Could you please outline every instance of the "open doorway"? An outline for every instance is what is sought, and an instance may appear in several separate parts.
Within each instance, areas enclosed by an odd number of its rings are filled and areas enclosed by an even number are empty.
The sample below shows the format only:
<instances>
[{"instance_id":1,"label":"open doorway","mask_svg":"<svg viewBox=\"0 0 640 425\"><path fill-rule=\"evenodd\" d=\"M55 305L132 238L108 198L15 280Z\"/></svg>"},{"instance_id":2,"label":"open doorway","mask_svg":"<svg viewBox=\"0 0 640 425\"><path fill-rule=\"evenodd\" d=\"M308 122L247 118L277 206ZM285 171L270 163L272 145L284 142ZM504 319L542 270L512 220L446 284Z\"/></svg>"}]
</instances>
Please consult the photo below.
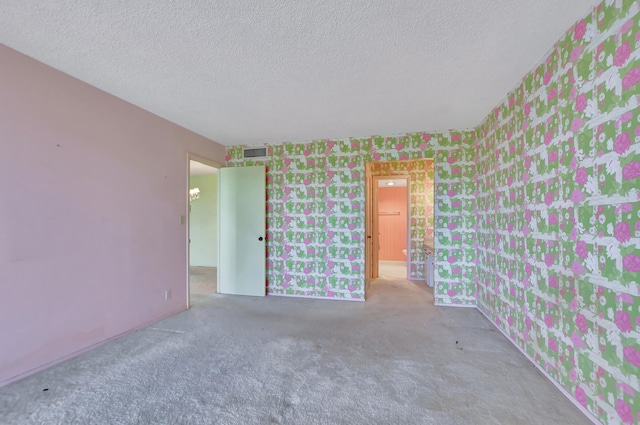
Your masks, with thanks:
<instances>
[{"instance_id":1,"label":"open doorway","mask_svg":"<svg viewBox=\"0 0 640 425\"><path fill-rule=\"evenodd\" d=\"M217 215L218 203L218 168L190 159L189 164L189 295L189 306L195 304L217 293L218 239L218 219Z\"/></svg>"},{"instance_id":2,"label":"open doorway","mask_svg":"<svg viewBox=\"0 0 640 425\"><path fill-rule=\"evenodd\" d=\"M368 289L371 282L377 279L377 286L383 279L392 280L396 284L401 281L423 286L434 286L433 275L433 240L435 219L434 214L434 193L435 173L433 159L419 159L369 162L365 164L365 237L365 299L368 295ZM389 182L397 183L406 182L406 187L397 191L406 193L406 233L395 231L397 237L406 241L406 247L392 247L395 257L384 258L387 254L383 251L385 242L384 232L380 227L395 217L400 224L403 209L398 206L398 202L382 206L378 199L382 190L380 186L389 186ZM392 270L383 270L389 265ZM395 261L389 264L384 261Z\"/></svg>"},{"instance_id":3,"label":"open doorway","mask_svg":"<svg viewBox=\"0 0 640 425\"><path fill-rule=\"evenodd\" d=\"M377 197L377 216L373 220L377 219L378 273L379 277L390 280L399 279L406 279L408 275L407 252L408 246L408 177L376 177L377 182L376 187L378 192Z\"/></svg>"}]
</instances>

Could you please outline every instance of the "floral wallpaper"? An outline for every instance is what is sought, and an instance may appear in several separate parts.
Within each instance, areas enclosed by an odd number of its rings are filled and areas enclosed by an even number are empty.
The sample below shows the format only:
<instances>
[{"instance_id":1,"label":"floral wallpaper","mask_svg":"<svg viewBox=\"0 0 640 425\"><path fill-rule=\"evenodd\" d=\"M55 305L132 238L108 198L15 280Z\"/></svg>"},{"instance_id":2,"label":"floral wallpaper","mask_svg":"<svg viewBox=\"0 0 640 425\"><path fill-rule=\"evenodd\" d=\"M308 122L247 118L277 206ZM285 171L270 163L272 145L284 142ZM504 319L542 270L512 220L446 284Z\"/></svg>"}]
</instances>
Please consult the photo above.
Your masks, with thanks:
<instances>
[{"instance_id":1,"label":"floral wallpaper","mask_svg":"<svg viewBox=\"0 0 640 425\"><path fill-rule=\"evenodd\" d=\"M437 248L435 301L440 304L475 304L476 284L470 279L474 274L476 250L472 247L473 219L468 217L472 209L470 180L475 168L471 149L474 132L454 132L442 134L415 133L390 137L375 136L361 139L321 140L304 143L286 143L267 146L267 160L242 160L242 146L228 148L226 161L228 166L267 165L267 290L269 294L350 299L365 299L364 249L365 163L375 161L402 161L397 167L416 167L412 160L434 157L435 169L435 243ZM424 278L422 240L428 199L423 197L411 205L415 212L416 226L412 228L410 251L411 260L410 273L414 278Z\"/></svg>"},{"instance_id":2,"label":"floral wallpaper","mask_svg":"<svg viewBox=\"0 0 640 425\"><path fill-rule=\"evenodd\" d=\"M426 237L433 238L434 216L434 167L432 159L375 162L370 162L370 172L372 176L391 176L400 173L410 176L409 193L409 201L410 207L408 212L409 228L409 244L407 252L409 259L409 279L424 280L424 256L423 243Z\"/></svg>"},{"instance_id":3,"label":"floral wallpaper","mask_svg":"<svg viewBox=\"0 0 640 425\"><path fill-rule=\"evenodd\" d=\"M640 18L638 1L604 1L560 39L540 66L531 72L477 130L475 145L478 173L474 177L477 199L478 307L574 397L576 401L606 424L640 424L640 111L638 107L640 88Z\"/></svg>"},{"instance_id":4,"label":"floral wallpaper","mask_svg":"<svg viewBox=\"0 0 640 425\"><path fill-rule=\"evenodd\" d=\"M442 305L476 305L580 404L605 424L640 424L640 107L640 2L629 0L605 0L588 16L576 23L556 44L547 56L475 130L440 134L416 133L390 137L317 141L268 146L268 260L268 292L276 294L357 299L364 298L364 166L365 162L434 158L435 175L434 226L436 251L435 300ZM241 159L242 147L229 148L227 160L229 166L251 165L255 162ZM421 252L412 250L412 276L421 277ZM411 249L419 247L421 233L411 236Z\"/></svg>"}]
</instances>

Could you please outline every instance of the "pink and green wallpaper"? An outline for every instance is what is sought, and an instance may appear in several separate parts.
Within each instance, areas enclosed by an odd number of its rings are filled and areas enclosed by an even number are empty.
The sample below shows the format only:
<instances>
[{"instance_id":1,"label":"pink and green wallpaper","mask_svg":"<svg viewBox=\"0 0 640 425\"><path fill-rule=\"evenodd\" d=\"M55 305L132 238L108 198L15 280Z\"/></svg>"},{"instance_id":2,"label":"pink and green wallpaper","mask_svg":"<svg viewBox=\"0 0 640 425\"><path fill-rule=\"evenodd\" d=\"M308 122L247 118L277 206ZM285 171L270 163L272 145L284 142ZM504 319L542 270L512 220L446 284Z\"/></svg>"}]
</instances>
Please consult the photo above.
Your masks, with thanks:
<instances>
[{"instance_id":1,"label":"pink and green wallpaper","mask_svg":"<svg viewBox=\"0 0 640 425\"><path fill-rule=\"evenodd\" d=\"M640 113L640 24L638 1L605 1L560 39L545 60L522 81L477 129L475 144L478 172L473 178L477 195L478 307L489 317L582 405L606 424L639 424L640 420Z\"/></svg>"},{"instance_id":2,"label":"pink and green wallpaper","mask_svg":"<svg viewBox=\"0 0 640 425\"><path fill-rule=\"evenodd\" d=\"M474 273L476 252L473 246L473 197L470 190L475 168L472 147L474 132L454 132L443 134L414 133L390 137L376 136L362 139L322 140L305 143L287 143L268 146L266 161L242 160L242 147L230 147L227 152L227 166L237 166L263 164L267 166L267 255L268 294L275 294L350 299L365 299L364 240L365 163L375 161L401 161L396 167L417 169L416 159L435 158L435 217L435 242L439 249L436 258L436 273L438 285L435 289L436 302L440 304L475 304L476 285L471 278ZM427 209L433 201L424 194L412 204L411 220L417 220L411 230L410 259L410 275L418 279L424 278L422 240L427 230ZM432 180L433 171L425 170L425 177ZM428 189L426 182L421 188Z\"/></svg>"},{"instance_id":3,"label":"pink and green wallpaper","mask_svg":"<svg viewBox=\"0 0 640 425\"><path fill-rule=\"evenodd\" d=\"M414 133L399 136L289 143L268 146L268 260L268 293L351 299L364 298L364 166L365 162L434 158L435 176L434 227L436 250L435 303L446 305L475 305L585 408L606 424L640 424L640 107L640 2L628 0L606 0L567 32L544 59L475 130L440 134ZM416 225L417 233L411 237L411 275L421 278L420 232L427 229ZM242 147L231 148L227 152L228 166L253 165L241 159Z\"/></svg>"}]
</instances>

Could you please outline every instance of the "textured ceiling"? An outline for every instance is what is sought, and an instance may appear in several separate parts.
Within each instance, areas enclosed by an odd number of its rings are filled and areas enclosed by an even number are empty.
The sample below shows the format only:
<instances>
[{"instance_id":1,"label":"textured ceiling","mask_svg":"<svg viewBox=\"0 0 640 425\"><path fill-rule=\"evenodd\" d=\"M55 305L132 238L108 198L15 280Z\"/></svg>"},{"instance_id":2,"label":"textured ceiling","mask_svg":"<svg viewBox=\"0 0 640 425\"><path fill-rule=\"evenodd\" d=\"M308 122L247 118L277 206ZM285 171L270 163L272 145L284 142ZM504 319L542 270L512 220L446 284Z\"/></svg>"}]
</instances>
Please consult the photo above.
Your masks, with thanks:
<instances>
[{"instance_id":1,"label":"textured ceiling","mask_svg":"<svg viewBox=\"0 0 640 425\"><path fill-rule=\"evenodd\" d=\"M205 175L216 174L218 170L215 168L193 160L190 160L190 175L194 176Z\"/></svg>"},{"instance_id":2,"label":"textured ceiling","mask_svg":"<svg viewBox=\"0 0 640 425\"><path fill-rule=\"evenodd\" d=\"M209 138L226 145L249 144L468 128L475 127L543 56L574 22L588 13L595 0L242 0L109 0L0 0L0 41L10 47Z\"/></svg>"}]
</instances>

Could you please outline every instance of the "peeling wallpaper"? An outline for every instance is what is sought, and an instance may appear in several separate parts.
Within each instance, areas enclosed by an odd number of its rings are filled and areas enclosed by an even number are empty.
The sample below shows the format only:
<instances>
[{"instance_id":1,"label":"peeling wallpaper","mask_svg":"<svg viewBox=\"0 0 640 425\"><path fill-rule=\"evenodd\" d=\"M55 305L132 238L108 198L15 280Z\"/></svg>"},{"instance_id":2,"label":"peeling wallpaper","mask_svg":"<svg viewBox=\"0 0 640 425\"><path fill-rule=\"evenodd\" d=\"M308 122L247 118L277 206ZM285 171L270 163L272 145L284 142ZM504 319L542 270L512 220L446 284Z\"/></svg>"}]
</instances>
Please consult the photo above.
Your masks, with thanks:
<instances>
[{"instance_id":1,"label":"peeling wallpaper","mask_svg":"<svg viewBox=\"0 0 640 425\"><path fill-rule=\"evenodd\" d=\"M475 305L586 409L605 424L640 424L640 108L640 2L627 0L606 0L564 34L547 56L474 131L438 134L416 133L398 136L269 145L268 172L268 292L274 294L363 299L364 293L364 162L434 158L435 186L436 304ZM231 166L250 165L254 162L241 160L242 147L228 148L227 163ZM412 251L412 276L420 277L421 251Z\"/></svg>"},{"instance_id":2,"label":"peeling wallpaper","mask_svg":"<svg viewBox=\"0 0 640 425\"><path fill-rule=\"evenodd\" d=\"M640 424L640 293L640 110L637 106L640 89L640 42L638 1L607 1L578 23L560 39L540 66L533 70L477 130L476 142L478 173L473 179L477 188L478 307L582 405L606 424Z\"/></svg>"},{"instance_id":3,"label":"peeling wallpaper","mask_svg":"<svg viewBox=\"0 0 640 425\"><path fill-rule=\"evenodd\" d=\"M475 169L471 147L475 132L453 132L440 134L415 133L389 137L376 136L362 139L322 140L305 143L287 143L267 146L267 160L242 160L242 146L229 148L227 152L227 166L237 166L263 164L267 166L267 266L268 294L274 294L351 299L365 299L364 262L364 239L365 163L375 161L402 161L394 165L400 169L417 170L416 159L435 158L435 242L439 249L436 258L436 278L439 284L435 291L436 303L475 305L476 285L471 279L474 273L473 220L470 216L474 206L470 183ZM421 196L412 206L412 218L416 225L411 225L410 274L417 279L424 278L422 241L426 232L425 217L429 202ZM379 164L377 173L382 175L390 170ZM428 170L424 173L430 176L432 172Z\"/></svg>"}]
</instances>

